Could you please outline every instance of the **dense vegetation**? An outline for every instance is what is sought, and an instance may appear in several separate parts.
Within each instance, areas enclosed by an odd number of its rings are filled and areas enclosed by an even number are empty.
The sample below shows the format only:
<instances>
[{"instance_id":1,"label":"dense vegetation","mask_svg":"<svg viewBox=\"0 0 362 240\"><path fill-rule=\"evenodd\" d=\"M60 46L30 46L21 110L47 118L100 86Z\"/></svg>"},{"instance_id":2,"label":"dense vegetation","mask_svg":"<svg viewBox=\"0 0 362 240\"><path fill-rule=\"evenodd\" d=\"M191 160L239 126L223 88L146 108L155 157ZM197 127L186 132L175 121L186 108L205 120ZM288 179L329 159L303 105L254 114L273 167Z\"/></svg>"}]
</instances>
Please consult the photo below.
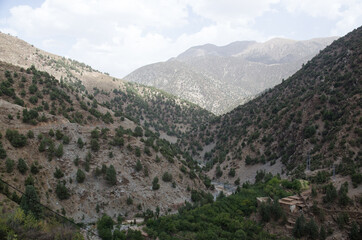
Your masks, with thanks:
<instances>
[{"instance_id":1,"label":"dense vegetation","mask_svg":"<svg viewBox=\"0 0 362 240\"><path fill-rule=\"evenodd\" d=\"M257 206L256 197L267 196L277 199L284 197L291 193L286 191L281 185L281 180L277 177L270 177L263 179L258 183L254 185L244 184L243 188L239 188L233 195L226 197L221 193L215 202L204 201L204 205L200 206L197 202L193 205L188 203L183 207L179 209L179 213L175 215L160 217L155 217L147 221L147 227L146 231L149 235L154 237L158 236L161 240L166 239L280 239L280 237L271 235L263 231L262 226L258 223L249 219L249 216L257 211Z\"/></svg>"},{"instance_id":2,"label":"dense vegetation","mask_svg":"<svg viewBox=\"0 0 362 240\"><path fill-rule=\"evenodd\" d=\"M185 145L189 144L188 150L195 154L202 149L203 145L215 142L217 146L210 152L205 154L208 169L215 165L232 160L237 164L241 161L245 161L247 165L270 162L272 166L279 158L285 166L287 173L300 177L304 177L305 163L309 155L311 159L311 171L324 168L331 172L333 164L337 159L341 159L337 165L336 170L337 174L353 176L358 173L361 162L362 153L359 147L362 142L362 127L361 102L362 50L361 52L362 27L350 33L346 36L337 40L306 64L297 73L274 88L265 92L257 98L241 106L211 122L209 126L202 131L196 132L185 140Z\"/></svg>"}]
</instances>

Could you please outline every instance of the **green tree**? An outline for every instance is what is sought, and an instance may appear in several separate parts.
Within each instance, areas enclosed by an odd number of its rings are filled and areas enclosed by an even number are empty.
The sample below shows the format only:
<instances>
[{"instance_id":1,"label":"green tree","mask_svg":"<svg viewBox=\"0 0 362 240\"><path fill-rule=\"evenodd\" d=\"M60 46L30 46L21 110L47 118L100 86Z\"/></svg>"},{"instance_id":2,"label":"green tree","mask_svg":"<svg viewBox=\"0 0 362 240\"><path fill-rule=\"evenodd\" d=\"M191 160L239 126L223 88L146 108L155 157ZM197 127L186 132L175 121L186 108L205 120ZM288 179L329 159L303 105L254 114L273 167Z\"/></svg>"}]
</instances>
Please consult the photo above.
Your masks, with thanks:
<instances>
[{"instance_id":1,"label":"green tree","mask_svg":"<svg viewBox=\"0 0 362 240\"><path fill-rule=\"evenodd\" d=\"M105 214L98 220L97 224L97 228L99 236L104 240L112 240L112 231L114 223L112 219L112 218Z\"/></svg>"},{"instance_id":2,"label":"green tree","mask_svg":"<svg viewBox=\"0 0 362 240\"><path fill-rule=\"evenodd\" d=\"M83 183L85 179L85 173L80 169L77 170L76 179L78 183Z\"/></svg>"},{"instance_id":3,"label":"green tree","mask_svg":"<svg viewBox=\"0 0 362 240\"><path fill-rule=\"evenodd\" d=\"M84 145L84 143L82 139L82 138L79 137L77 142L78 146L78 147L82 149Z\"/></svg>"},{"instance_id":4,"label":"green tree","mask_svg":"<svg viewBox=\"0 0 362 240\"><path fill-rule=\"evenodd\" d=\"M235 169L234 168L230 168L228 175L231 177L234 177L235 175Z\"/></svg>"},{"instance_id":5,"label":"green tree","mask_svg":"<svg viewBox=\"0 0 362 240\"><path fill-rule=\"evenodd\" d=\"M141 171L143 167L140 161L141 160L137 160L136 164L135 169L137 172Z\"/></svg>"},{"instance_id":6,"label":"green tree","mask_svg":"<svg viewBox=\"0 0 362 240\"><path fill-rule=\"evenodd\" d=\"M162 175L162 180L165 182L171 182L172 180L172 174L168 173L169 172L164 172L163 177Z\"/></svg>"},{"instance_id":7,"label":"green tree","mask_svg":"<svg viewBox=\"0 0 362 240\"><path fill-rule=\"evenodd\" d=\"M133 204L133 200L130 195L127 199L127 205L132 205Z\"/></svg>"},{"instance_id":8,"label":"green tree","mask_svg":"<svg viewBox=\"0 0 362 240\"><path fill-rule=\"evenodd\" d=\"M349 238L352 240L360 240L362 236L361 235L361 230L360 232L359 227L357 223L355 222L353 222L351 228L349 235Z\"/></svg>"},{"instance_id":9,"label":"green tree","mask_svg":"<svg viewBox=\"0 0 362 240\"><path fill-rule=\"evenodd\" d=\"M304 216L302 215L300 215L297 219L293 229L293 236L297 238L301 238L301 237L305 236L305 226L306 222Z\"/></svg>"},{"instance_id":10,"label":"green tree","mask_svg":"<svg viewBox=\"0 0 362 240\"><path fill-rule=\"evenodd\" d=\"M63 177L64 175L64 173L58 168L56 168L56 169L53 175L54 175L55 178L59 179Z\"/></svg>"},{"instance_id":11,"label":"green tree","mask_svg":"<svg viewBox=\"0 0 362 240\"><path fill-rule=\"evenodd\" d=\"M0 141L0 159L5 159L7 155L6 151L3 147L2 143Z\"/></svg>"},{"instance_id":12,"label":"green tree","mask_svg":"<svg viewBox=\"0 0 362 240\"><path fill-rule=\"evenodd\" d=\"M62 157L64 153L63 148L63 144L59 144L58 148L56 149L54 153L56 157L60 158L61 157Z\"/></svg>"},{"instance_id":13,"label":"green tree","mask_svg":"<svg viewBox=\"0 0 362 240\"><path fill-rule=\"evenodd\" d=\"M216 168L216 177L219 178L221 177L223 173L219 164Z\"/></svg>"},{"instance_id":14,"label":"green tree","mask_svg":"<svg viewBox=\"0 0 362 240\"><path fill-rule=\"evenodd\" d=\"M137 137L142 137L143 135L143 131L141 127L139 126L137 126L134 131L134 136Z\"/></svg>"},{"instance_id":15,"label":"green tree","mask_svg":"<svg viewBox=\"0 0 362 240\"><path fill-rule=\"evenodd\" d=\"M39 203L39 199L36 191L33 185L27 185L25 189L25 193L22 197L20 203L20 207L27 213L31 212L36 218L39 218L41 216L42 212L41 206Z\"/></svg>"},{"instance_id":16,"label":"green tree","mask_svg":"<svg viewBox=\"0 0 362 240\"><path fill-rule=\"evenodd\" d=\"M99 151L100 147L99 143L97 139L91 139L90 143L92 151L96 151L95 152Z\"/></svg>"},{"instance_id":17,"label":"green tree","mask_svg":"<svg viewBox=\"0 0 362 240\"><path fill-rule=\"evenodd\" d=\"M325 240L327 238L327 234L325 229L323 225L322 225L320 229L320 231L319 236L320 240Z\"/></svg>"},{"instance_id":18,"label":"green tree","mask_svg":"<svg viewBox=\"0 0 362 240\"><path fill-rule=\"evenodd\" d=\"M159 180L157 176L155 177L154 178L152 184L152 189L154 190L158 190L160 188L160 184L159 183L158 184Z\"/></svg>"},{"instance_id":19,"label":"green tree","mask_svg":"<svg viewBox=\"0 0 362 240\"><path fill-rule=\"evenodd\" d=\"M69 190L68 189L65 185L64 183L58 182L57 186L56 187L56 194L59 199L62 200L68 199L70 196Z\"/></svg>"},{"instance_id":20,"label":"green tree","mask_svg":"<svg viewBox=\"0 0 362 240\"><path fill-rule=\"evenodd\" d=\"M5 137L10 142L12 146L17 148L24 147L26 145L27 141L27 139L25 135L21 134L16 130L13 130L7 129Z\"/></svg>"},{"instance_id":21,"label":"green tree","mask_svg":"<svg viewBox=\"0 0 362 240\"><path fill-rule=\"evenodd\" d=\"M7 158L5 163L6 169L6 171L7 173L11 173L13 170L15 165L15 161L9 158Z\"/></svg>"},{"instance_id":22,"label":"green tree","mask_svg":"<svg viewBox=\"0 0 362 240\"><path fill-rule=\"evenodd\" d=\"M344 182L346 183L342 184L338 192L338 197L339 205L344 207L348 205L351 201L351 199L347 196L348 190L348 182Z\"/></svg>"},{"instance_id":23,"label":"green tree","mask_svg":"<svg viewBox=\"0 0 362 240\"><path fill-rule=\"evenodd\" d=\"M335 187L334 187L332 183L331 183L325 187L326 194L323 198L323 201L326 203L334 202L334 201L337 197L337 191Z\"/></svg>"},{"instance_id":24,"label":"green tree","mask_svg":"<svg viewBox=\"0 0 362 240\"><path fill-rule=\"evenodd\" d=\"M20 173L24 175L27 172L28 168L28 167L24 159L20 158L19 157L17 167Z\"/></svg>"},{"instance_id":25,"label":"green tree","mask_svg":"<svg viewBox=\"0 0 362 240\"><path fill-rule=\"evenodd\" d=\"M107 168L106 173L106 178L107 182L111 185L115 185L117 184L116 171L113 165L111 165Z\"/></svg>"},{"instance_id":26,"label":"green tree","mask_svg":"<svg viewBox=\"0 0 362 240\"><path fill-rule=\"evenodd\" d=\"M36 163L32 163L30 170L32 174L36 174L39 173L39 168L37 163L35 162Z\"/></svg>"},{"instance_id":27,"label":"green tree","mask_svg":"<svg viewBox=\"0 0 362 240\"><path fill-rule=\"evenodd\" d=\"M315 240L313 239L318 239L319 235L318 227L313 219L311 219L305 226L305 231L309 236L309 238Z\"/></svg>"},{"instance_id":28,"label":"green tree","mask_svg":"<svg viewBox=\"0 0 362 240\"><path fill-rule=\"evenodd\" d=\"M57 140L61 140L63 137L64 135L58 128L55 133L56 138Z\"/></svg>"}]
</instances>

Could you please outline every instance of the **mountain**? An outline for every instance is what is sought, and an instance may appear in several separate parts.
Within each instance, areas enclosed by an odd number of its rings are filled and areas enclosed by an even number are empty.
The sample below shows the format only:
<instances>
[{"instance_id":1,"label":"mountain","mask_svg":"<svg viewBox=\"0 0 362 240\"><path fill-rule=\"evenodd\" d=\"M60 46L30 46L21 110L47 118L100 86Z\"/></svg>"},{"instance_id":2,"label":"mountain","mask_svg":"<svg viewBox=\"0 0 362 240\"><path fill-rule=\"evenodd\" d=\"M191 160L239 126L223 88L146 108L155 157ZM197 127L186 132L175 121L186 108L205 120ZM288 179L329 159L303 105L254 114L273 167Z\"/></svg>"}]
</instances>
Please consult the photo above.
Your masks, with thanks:
<instances>
[{"instance_id":1,"label":"mountain","mask_svg":"<svg viewBox=\"0 0 362 240\"><path fill-rule=\"evenodd\" d=\"M99 103L116 112L158 132L174 142L189 130L200 123L209 121L214 115L196 105L173 96L163 91L118 79L93 69L89 66L74 60L52 54L38 49L22 40L7 34L0 33L0 60L11 64L25 68L29 68L32 66L39 70L44 71L52 75L57 79L66 83L83 92L91 97L92 102L94 96ZM166 107L168 111L164 111Z\"/></svg>"},{"instance_id":2,"label":"mountain","mask_svg":"<svg viewBox=\"0 0 362 240\"><path fill-rule=\"evenodd\" d=\"M145 231L155 238L168 239L360 239L362 231L362 157L361 145L362 137L361 91L362 87L362 26L334 42L305 64L301 69L278 85L245 104L211 121L198 130L192 131L190 136L183 139L188 148L184 149L194 154L198 153L205 164L203 169L215 185L222 190L214 202L198 206L185 205L177 214L150 220L145 224ZM194 199L203 198L194 193ZM230 194L227 198L225 192Z\"/></svg>"},{"instance_id":3,"label":"mountain","mask_svg":"<svg viewBox=\"0 0 362 240\"><path fill-rule=\"evenodd\" d=\"M184 141L191 141L188 150L193 153L200 153L200 157L206 161L206 169L210 169L209 177L216 178L224 182L232 182L238 178L244 181L252 181L257 171L262 169L287 176L294 176L300 178L311 177L310 172L305 172L307 161L310 157L310 169L313 174L319 171L326 171L330 176L335 165L335 174L352 177L360 172L361 164L361 131L362 117L361 113L362 31L361 27L337 40L323 50L292 76L272 89L265 92L260 96L209 123L202 132L196 132Z\"/></svg>"},{"instance_id":4,"label":"mountain","mask_svg":"<svg viewBox=\"0 0 362 240\"><path fill-rule=\"evenodd\" d=\"M288 79L228 113L217 117L196 105L154 88L113 78L75 61L43 52L16 38L0 33L2 58L8 62L0 62L0 203L2 207L0 222L0 238L16 235L25 239L48 239L34 235L49 231L61 231L63 239L83 239L75 229L65 231L67 225L52 220L51 214L63 215L84 226L83 231L94 230L95 224L102 239L142 239L141 230L145 236L155 239L287 239L293 237L328 238L343 239L353 236L358 239L360 229L362 180L361 166L362 118L361 113L362 31L362 27L333 42ZM215 55L226 55L250 49L255 43L237 43L222 49L209 45L204 48ZM250 56L265 61L290 61L277 51L267 57L260 57L255 50ZM138 216L147 221L141 226L125 223L124 219L133 220ZM55 212L39 207L37 199ZM295 212L287 203L297 201ZM16 190L27 193L20 196Z\"/></svg>"},{"instance_id":5,"label":"mountain","mask_svg":"<svg viewBox=\"0 0 362 240\"><path fill-rule=\"evenodd\" d=\"M193 47L176 57L164 62L147 65L136 70L125 77L126 80L140 83L161 89L194 103L218 115L228 112L237 106L246 102L265 90L274 86L297 71L300 67L333 41L335 37L298 41L278 38L262 43L251 41L234 42L221 47L210 44Z\"/></svg>"},{"instance_id":6,"label":"mountain","mask_svg":"<svg viewBox=\"0 0 362 240\"><path fill-rule=\"evenodd\" d=\"M190 189L205 190L204 175L200 174L198 165L189 155L181 151L176 142L183 136L203 122L208 122L214 115L193 104L156 89L114 78L99 72L84 64L42 51L21 40L6 34L0 34L0 112L0 154L1 180L24 192L26 185L30 183L36 187L41 202L52 209L62 213L78 222L92 223L105 213L114 217L132 218L137 215L142 215L148 208L153 210L159 205L161 215L176 210L179 205L190 200ZM1 185L0 190L14 200L19 200L15 193ZM18 161L22 167L17 168ZM85 178L82 182L77 178Z\"/></svg>"}]
</instances>

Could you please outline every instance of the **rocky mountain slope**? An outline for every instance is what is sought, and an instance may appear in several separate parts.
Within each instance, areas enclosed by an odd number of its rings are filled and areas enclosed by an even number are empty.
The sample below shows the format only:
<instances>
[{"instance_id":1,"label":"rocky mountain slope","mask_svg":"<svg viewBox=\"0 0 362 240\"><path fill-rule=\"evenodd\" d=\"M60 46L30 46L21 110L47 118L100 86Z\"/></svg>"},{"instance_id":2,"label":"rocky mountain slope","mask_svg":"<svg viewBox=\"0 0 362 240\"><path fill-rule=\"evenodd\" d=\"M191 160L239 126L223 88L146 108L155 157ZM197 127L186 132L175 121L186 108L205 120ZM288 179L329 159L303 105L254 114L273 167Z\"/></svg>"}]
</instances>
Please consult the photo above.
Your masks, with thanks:
<instances>
[{"instance_id":1,"label":"rocky mountain slope","mask_svg":"<svg viewBox=\"0 0 362 240\"><path fill-rule=\"evenodd\" d=\"M362 117L361 113L362 65L362 26L344 37L337 40L304 65L298 72L272 89L267 91L255 99L218 118L206 126L204 131L189 137L186 141L191 141L189 150L194 153L199 151L206 162L206 169L213 169L209 173L209 177L220 178L224 182L232 182L238 178L245 180L254 180L255 172L261 169L272 172L306 178L311 172L306 171L307 159L310 158L310 169L313 175L320 171L324 171L329 177L333 172L333 165L337 175L353 177L360 174L361 165ZM254 176L249 174L254 171ZM206 152L204 145L208 147Z\"/></svg>"},{"instance_id":2,"label":"rocky mountain slope","mask_svg":"<svg viewBox=\"0 0 362 240\"><path fill-rule=\"evenodd\" d=\"M195 163L184 156L177 146L161 138L158 132L141 126L123 115L111 110L112 106L123 101L106 104L98 104L108 95L101 93L90 95L70 83L61 82L46 72L39 71L34 66L26 69L0 62L0 163L1 179L23 191L27 185L33 185L37 189L41 202L53 209L63 213L79 222L89 223L95 221L104 213L113 216L132 217L149 209L154 210L158 205L162 214L176 210L177 206L190 198L190 189L205 189L204 184L194 170ZM178 105L170 106L162 104L162 96L156 94L159 98L157 103L162 108L169 107L171 114L173 106L179 111L186 106ZM19 199L12 192L6 191L3 184L0 189L14 200ZM131 101L126 97L124 102Z\"/></svg>"},{"instance_id":3,"label":"rocky mountain slope","mask_svg":"<svg viewBox=\"0 0 362 240\"><path fill-rule=\"evenodd\" d=\"M97 102L134 121L159 132L163 136L175 142L179 137L202 122L206 122L215 116L212 114L196 105L173 96L165 92L152 88L114 78L108 75L93 69L89 66L71 59L64 58L38 49L22 40L7 34L0 33L0 60L20 67L27 68L34 66L41 71L45 71L62 81L84 93L96 98ZM167 111L163 110L167 107Z\"/></svg>"},{"instance_id":4,"label":"rocky mountain slope","mask_svg":"<svg viewBox=\"0 0 362 240\"><path fill-rule=\"evenodd\" d=\"M337 37L331 37L301 41L276 38L263 43L248 41L235 42L228 45L219 47L211 44L193 47L176 57L167 61L148 65L140 68L126 76L126 80L140 83L161 89L194 103L216 114L222 114L249 100L263 91L274 86L297 71L300 67L333 41Z\"/></svg>"}]
</instances>

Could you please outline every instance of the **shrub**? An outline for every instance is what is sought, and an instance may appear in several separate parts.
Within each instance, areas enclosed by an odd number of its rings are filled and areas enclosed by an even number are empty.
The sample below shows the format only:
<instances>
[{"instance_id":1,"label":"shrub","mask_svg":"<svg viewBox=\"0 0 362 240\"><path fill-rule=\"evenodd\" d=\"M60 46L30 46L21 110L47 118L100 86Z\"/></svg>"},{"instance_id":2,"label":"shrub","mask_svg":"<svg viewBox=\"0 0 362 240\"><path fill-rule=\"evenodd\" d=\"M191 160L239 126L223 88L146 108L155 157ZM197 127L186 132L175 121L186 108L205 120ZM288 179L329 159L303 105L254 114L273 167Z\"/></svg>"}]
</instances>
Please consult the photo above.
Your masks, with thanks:
<instances>
[{"instance_id":1,"label":"shrub","mask_svg":"<svg viewBox=\"0 0 362 240\"><path fill-rule=\"evenodd\" d=\"M306 126L304 129L303 133L305 138L311 138L316 132L316 130L314 126Z\"/></svg>"},{"instance_id":2,"label":"shrub","mask_svg":"<svg viewBox=\"0 0 362 240\"><path fill-rule=\"evenodd\" d=\"M339 205L345 207L343 206L347 206L351 201L351 199L347 196L348 190L348 182L345 182L340 188L338 192L338 197Z\"/></svg>"},{"instance_id":3,"label":"shrub","mask_svg":"<svg viewBox=\"0 0 362 240\"><path fill-rule=\"evenodd\" d=\"M231 177L234 177L235 175L235 169L234 168L230 168L228 175Z\"/></svg>"},{"instance_id":4,"label":"shrub","mask_svg":"<svg viewBox=\"0 0 362 240\"><path fill-rule=\"evenodd\" d=\"M132 134L136 137L142 137L143 135L143 131L141 127L139 126L137 126L134 131L134 134Z\"/></svg>"},{"instance_id":5,"label":"shrub","mask_svg":"<svg viewBox=\"0 0 362 240\"><path fill-rule=\"evenodd\" d=\"M28 167L25 161L23 160L25 159L19 158L18 161L17 167L20 173L24 175L28 169Z\"/></svg>"},{"instance_id":6,"label":"shrub","mask_svg":"<svg viewBox=\"0 0 362 240\"><path fill-rule=\"evenodd\" d=\"M32 94L36 93L38 89L36 85L34 84L33 84L29 86L29 93Z\"/></svg>"},{"instance_id":7,"label":"shrub","mask_svg":"<svg viewBox=\"0 0 362 240\"><path fill-rule=\"evenodd\" d=\"M100 147L99 142L98 144L98 140L94 139L91 139L90 143L92 151L99 151Z\"/></svg>"},{"instance_id":8,"label":"shrub","mask_svg":"<svg viewBox=\"0 0 362 240\"><path fill-rule=\"evenodd\" d=\"M31 170L31 173L35 174L39 173L39 169L37 164L36 163L32 163L30 170Z\"/></svg>"},{"instance_id":9,"label":"shrub","mask_svg":"<svg viewBox=\"0 0 362 240\"><path fill-rule=\"evenodd\" d=\"M11 173L13 170L15 165L15 161L9 158L7 158L5 163L6 167L6 171L7 173Z\"/></svg>"},{"instance_id":10,"label":"shrub","mask_svg":"<svg viewBox=\"0 0 362 240\"><path fill-rule=\"evenodd\" d=\"M352 180L353 185L356 186L357 186L362 183L362 174L360 173L354 173L351 178Z\"/></svg>"},{"instance_id":11,"label":"shrub","mask_svg":"<svg viewBox=\"0 0 362 240\"><path fill-rule=\"evenodd\" d=\"M18 134L20 133L16 130L13 130L7 129L5 137L10 142L12 146L17 148L22 147L26 145L27 141L26 137L22 134Z\"/></svg>"},{"instance_id":12,"label":"shrub","mask_svg":"<svg viewBox=\"0 0 362 240\"><path fill-rule=\"evenodd\" d=\"M141 151L139 147L136 147L135 151L135 155L138 157L142 156L141 155Z\"/></svg>"},{"instance_id":13,"label":"shrub","mask_svg":"<svg viewBox=\"0 0 362 240\"><path fill-rule=\"evenodd\" d=\"M6 151L3 147L1 141L0 144L0 159L5 159L7 155Z\"/></svg>"},{"instance_id":14,"label":"shrub","mask_svg":"<svg viewBox=\"0 0 362 240\"><path fill-rule=\"evenodd\" d=\"M112 231L114 223L112 219L112 218L105 214L104 214L101 219L98 220L97 224L97 228L99 236L104 240L112 240Z\"/></svg>"},{"instance_id":15,"label":"shrub","mask_svg":"<svg viewBox=\"0 0 362 240\"><path fill-rule=\"evenodd\" d=\"M85 179L85 173L80 169L79 168L76 175L76 179L78 183L83 183Z\"/></svg>"},{"instance_id":16,"label":"shrub","mask_svg":"<svg viewBox=\"0 0 362 240\"><path fill-rule=\"evenodd\" d=\"M158 184L159 180L157 176L155 177L154 178L152 184L152 189L154 190L158 190L160 188L160 184L159 183Z\"/></svg>"},{"instance_id":17,"label":"shrub","mask_svg":"<svg viewBox=\"0 0 362 240\"><path fill-rule=\"evenodd\" d=\"M58 148L56 149L54 153L56 157L60 158L61 157L62 157L64 153L63 148L63 144L59 144Z\"/></svg>"},{"instance_id":18,"label":"shrub","mask_svg":"<svg viewBox=\"0 0 362 240\"><path fill-rule=\"evenodd\" d=\"M162 180L165 182L171 182L172 180L172 174L171 174L167 172L165 172L162 177Z\"/></svg>"},{"instance_id":19,"label":"shrub","mask_svg":"<svg viewBox=\"0 0 362 240\"><path fill-rule=\"evenodd\" d=\"M36 96L32 96L30 97L29 98L29 102L33 104L33 105L37 104L38 100L38 97Z\"/></svg>"},{"instance_id":20,"label":"shrub","mask_svg":"<svg viewBox=\"0 0 362 240\"><path fill-rule=\"evenodd\" d=\"M221 177L223 173L219 164L216 168L216 177L219 178Z\"/></svg>"},{"instance_id":21,"label":"shrub","mask_svg":"<svg viewBox=\"0 0 362 240\"><path fill-rule=\"evenodd\" d=\"M54 177L58 179L62 178L64 175L64 173L58 168L57 167L54 173Z\"/></svg>"},{"instance_id":22,"label":"shrub","mask_svg":"<svg viewBox=\"0 0 362 240\"><path fill-rule=\"evenodd\" d=\"M42 212L41 206L39 203L39 199L36 191L33 185L27 185L25 189L25 193L22 197L20 202L20 206L26 213L30 212L37 218L39 218L41 216Z\"/></svg>"},{"instance_id":23,"label":"shrub","mask_svg":"<svg viewBox=\"0 0 362 240\"><path fill-rule=\"evenodd\" d=\"M77 144L79 148L83 148L84 144L83 140L81 140L83 139L79 137L77 143Z\"/></svg>"},{"instance_id":24,"label":"shrub","mask_svg":"<svg viewBox=\"0 0 362 240\"><path fill-rule=\"evenodd\" d=\"M33 123L35 122L36 124L36 119L37 119L39 115L37 110L31 109L30 110L24 109L23 112L23 122L26 123Z\"/></svg>"},{"instance_id":25,"label":"shrub","mask_svg":"<svg viewBox=\"0 0 362 240\"><path fill-rule=\"evenodd\" d=\"M63 144L69 144L70 142L70 137L65 135L64 135L62 139L63 140Z\"/></svg>"},{"instance_id":26,"label":"shrub","mask_svg":"<svg viewBox=\"0 0 362 240\"><path fill-rule=\"evenodd\" d=\"M132 205L133 203L133 199L129 196L127 199L127 205Z\"/></svg>"},{"instance_id":27,"label":"shrub","mask_svg":"<svg viewBox=\"0 0 362 240\"><path fill-rule=\"evenodd\" d=\"M116 185L117 181L116 175L116 171L113 165L111 165L107 168L106 173L106 178L107 182L111 185Z\"/></svg>"},{"instance_id":28,"label":"shrub","mask_svg":"<svg viewBox=\"0 0 362 240\"><path fill-rule=\"evenodd\" d=\"M56 194L59 199L62 200L68 199L70 196L69 190L67 188L64 183L61 183L59 181L56 187Z\"/></svg>"},{"instance_id":29,"label":"shrub","mask_svg":"<svg viewBox=\"0 0 362 240\"><path fill-rule=\"evenodd\" d=\"M141 160L137 160L136 167L135 165L135 170L138 172L142 170L143 167L140 161Z\"/></svg>"},{"instance_id":30,"label":"shrub","mask_svg":"<svg viewBox=\"0 0 362 240\"><path fill-rule=\"evenodd\" d=\"M33 131L29 130L27 133L27 137L30 139L33 139L34 138L34 134Z\"/></svg>"},{"instance_id":31,"label":"shrub","mask_svg":"<svg viewBox=\"0 0 362 240\"><path fill-rule=\"evenodd\" d=\"M361 238L361 231L362 229L359 230L359 227L357 223L355 222L353 222L352 225L349 235L349 238L352 240L360 240Z\"/></svg>"},{"instance_id":32,"label":"shrub","mask_svg":"<svg viewBox=\"0 0 362 240\"><path fill-rule=\"evenodd\" d=\"M63 137L64 135L58 128L55 133L56 138L57 140L61 140Z\"/></svg>"},{"instance_id":33,"label":"shrub","mask_svg":"<svg viewBox=\"0 0 362 240\"><path fill-rule=\"evenodd\" d=\"M303 215L302 215L298 217L294 226L293 231L293 236L297 238L300 238L306 235L305 223L305 219Z\"/></svg>"},{"instance_id":34,"label":"shrub","mask_svg":"<svg viewBox=\"0 0 362 240\"><path fill-rule=\"evenodd\" d=\"M337 197L337 193L336 189L331 182L329 185L325 186L325 191L326 195L323 197L323 201L326 203L329 203L334 202L334 201Z\"/></svg>"},{"instance_id":35,"label":"shrub","mask_svg":"<svg viewBox=\"0 0 362 240\"><path fill-rule=\"evenodd\" d=\"M318 227L313 219L311 219L305 226L305 231L307 235L308 233L309 238L312 239L318 239L319 235Z\"/></svg>"}]
</instances>

